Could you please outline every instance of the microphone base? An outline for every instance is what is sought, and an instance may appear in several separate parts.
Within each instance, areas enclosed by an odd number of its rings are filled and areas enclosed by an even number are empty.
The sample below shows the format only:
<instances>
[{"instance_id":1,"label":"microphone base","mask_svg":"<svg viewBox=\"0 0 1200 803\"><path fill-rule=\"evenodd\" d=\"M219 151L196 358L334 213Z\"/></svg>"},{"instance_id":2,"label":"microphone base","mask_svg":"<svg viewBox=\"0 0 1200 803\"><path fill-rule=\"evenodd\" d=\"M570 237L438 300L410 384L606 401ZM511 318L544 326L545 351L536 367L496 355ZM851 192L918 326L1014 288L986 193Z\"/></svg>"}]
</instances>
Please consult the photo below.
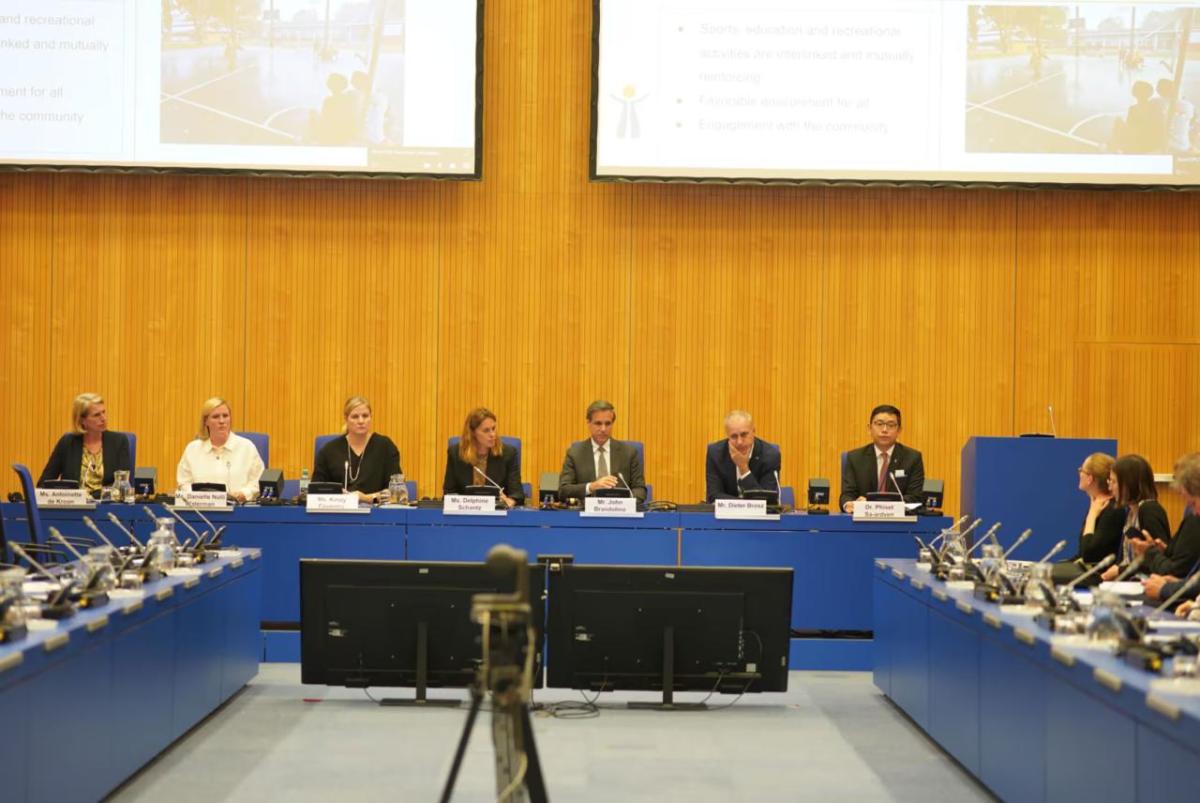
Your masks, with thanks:
<instances>
[{"instance_id":1,"label":"microphone base","mask_svg":"<svg viewBox=\"0 0 1200 803\"><path fill-rule=\"evenodd\" d=\"M974 592L975 599L981 600L1000 605L1022 605L1025 601L1023 596L1010 593L1005 589L989 585L976 585Z\"/></svg>"},{"instance_id":2,"label":"microphone base","mask_svg":"<svg viewBox=\"0 0 1200 803\"><path fill-rule=\"evenodd\" d=\"M77 603L79 609L86 610L104 606L108 604L109 600L109 596L106 592L102 591L94 593L88 593L81 595Z\"/></svg>"},{"instance_id":3,"label":"microphone base","mask_svg":"<svg viewBox=\"0 0 1200 803\"><path fill-rule=\"evenodd\" d=\"M1126 664L1138 669L1157 674L1162 672L1164 655L1173 656L1175 651L1171 649L1161 650L1140 645L1132 644L1123 649L1122 657ZM1164 645L1167 649L1171 645Z\"/></svg>"},{"instance_id":4,"label":"microphone base","mask_svg":"<svg viewBox=\"0 0 1200 803\"><path fill-rule=\"evenodd\" d=\"M827 507L818 505L811 505L807 507L807 515L829 515L830 511Z\"/></svg>"},{"instance_id":5,"label":"microphone base","mask_svg":"<svg viewBox=\"0 0 1200 803\"><path fill-rule=\"evenodd\" d=\"M0 625L0 644L5 644L23 640L27 635L27 627L23 625L6 627Z\"/></svg>"},{"instance_id":6,"label":"microphone base","mask_svg":"<svg viewBox=\"0 0 1200 803\"><path fill-rule=\"evenodd\" d=\"M41 618L53 620L61 620L69 618L75 614L76 610L74 606L69 603L62 603L55 605L46 604L41 607Z\"/></svg>"}]
</instances>

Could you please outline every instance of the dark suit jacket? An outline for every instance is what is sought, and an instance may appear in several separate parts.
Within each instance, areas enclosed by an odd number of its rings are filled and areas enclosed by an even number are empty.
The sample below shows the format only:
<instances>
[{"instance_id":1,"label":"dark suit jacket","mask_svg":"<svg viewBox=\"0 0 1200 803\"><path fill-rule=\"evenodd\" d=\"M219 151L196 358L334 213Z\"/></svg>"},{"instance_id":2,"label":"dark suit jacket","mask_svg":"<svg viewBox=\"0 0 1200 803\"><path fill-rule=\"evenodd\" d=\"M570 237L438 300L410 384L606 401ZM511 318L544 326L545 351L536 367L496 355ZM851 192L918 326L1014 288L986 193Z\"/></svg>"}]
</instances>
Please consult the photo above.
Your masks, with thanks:
<instances>
[{"instance_id":1,"label":"dark suit jacket","mask_svg":"<svg viewBox=\"0 0 1200 803\"><path fill-rule=\"evenodd\" d=\"M1162 550L1155 546L1146 550L1141 573L1169 575L1179 578L1186 578L1200 562L1200 517L1191 515L1184 517L1176 533L1167 544L1167 548ZM1179 587L1172 585L1171 594ZM1163 586L1163 592L1167 592L1167 586Z\"/></svg>"},{"instance_id":2,"label":"dark suit jacket","mask_svg":"<svg viewBox=\"0 0 1200 803\"><path fill-rule=\"evenodd\" d=\"M841 493L839 500L839 510L843 509L845 504L878 489L878 472L874 444L872 443L847 453L842 472ZM893 447L889 462L889 472L897 472L896 481L900 488L905 502L920 503L924 501L922 495L924 480L923 460L920 452L897 442ZM889 481L889 491L896 491Z\"/></svg>"},{"instance_id":3,"label":"dark suit jacket","mask_svg":"<svg viewBox=\"0 0 1200 803\"><path fill-rule=\"evenodd\" d=\"M524 502L524 493L520 476L520 457L516 449L508 444L502 444L502 456L488 455L486 472L489 478L503 488L506 495L520 503ZM458 443L448 447L448 457L443 486L443 494L462 494L468 485L487 484L476 473L473 466L462 461L458 455Z\"/></svg>"},{"instance_id":4,"label":"dark suit jacket","mask_svg":"<svg viewBox=\"0 0 1200 803\"><path fill-rule=\"evenodd\" d=\"M781 468L781 452L779 447L756 437L749 462L750 475L738 481L736 467L729 454L728 440L724 439L708 445L706 456L706 501L712 503L715 499L740 497L742 491L757 489L775 491L779 489L776 474Z\"/></svg>"},{"instance_id":5,"label":"dark suit jacket","mask_svg":"<svg viewBox=\"0 0 1200 803\"><path fill-rule=\"evenodd\" d=\"M67 433L60 438L38 480L39 485L47 480L64 479L79 481L83 451L83 434ZM102 433L102 445L104 464L104 472L103 485L108 486L113 484L115 470L131 470L128 439L122 434L107 430Z\"/></svg>"},{"instance_id":6,"label":"dark suit jacket","mask_svg":"<svg viewBox=\"0 0 1200 803\"><path fill-rule=\"evenodd\" d=\"M592 441L589 439L574 443L567 449L559 479L558 495L561 500L584 497L586 484L597 479ZM606 443L609 473L613 475L621 474L632 490L634 497L644 502L646 497L643 468L637 449L625 442L611 439ZM618 487L625 487L618 482Z\"/></svg>"}]
</instances>

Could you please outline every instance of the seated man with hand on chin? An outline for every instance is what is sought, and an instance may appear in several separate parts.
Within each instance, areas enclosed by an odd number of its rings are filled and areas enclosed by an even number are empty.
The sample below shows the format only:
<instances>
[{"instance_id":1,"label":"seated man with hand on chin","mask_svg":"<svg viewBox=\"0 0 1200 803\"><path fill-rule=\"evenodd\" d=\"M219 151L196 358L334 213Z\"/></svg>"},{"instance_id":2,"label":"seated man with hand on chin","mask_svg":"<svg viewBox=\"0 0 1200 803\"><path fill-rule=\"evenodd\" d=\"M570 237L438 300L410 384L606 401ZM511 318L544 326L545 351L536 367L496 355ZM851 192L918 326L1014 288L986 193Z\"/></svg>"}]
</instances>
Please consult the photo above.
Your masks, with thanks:
<instances>
[{"instance_id":1,"label":"seated man with hand on chin","mask_svg":"<svg viewBox=\"0 0 1200 803\"><path fill-rule=\"evenodd\" d=\"M718 499L740 498L744 491L756 490L779 491L778 473L781 467L781 453L778 447L756 437L753 420L749 412L734 410L725 417L726 439L712 443L707 447L706 462L706 501L711 503Z\"/></svg>"}]
</instances>

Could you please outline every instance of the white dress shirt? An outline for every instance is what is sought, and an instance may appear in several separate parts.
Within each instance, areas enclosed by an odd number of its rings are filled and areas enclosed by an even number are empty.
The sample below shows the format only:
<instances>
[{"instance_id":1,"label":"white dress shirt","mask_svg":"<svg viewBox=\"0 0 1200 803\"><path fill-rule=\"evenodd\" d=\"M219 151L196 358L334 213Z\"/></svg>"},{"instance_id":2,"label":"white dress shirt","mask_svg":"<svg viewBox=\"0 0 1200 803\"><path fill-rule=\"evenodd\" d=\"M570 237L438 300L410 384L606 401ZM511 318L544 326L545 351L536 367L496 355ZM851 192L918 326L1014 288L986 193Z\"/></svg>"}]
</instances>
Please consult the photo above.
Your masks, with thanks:
<instances>
[{"instance_id":1,"label":"white dress shirt","mask_svg":"<svg viewBox=\"0 0 1200 803\"><path fill-rule=\"evenodd\" d=\"M223 446L214 448L210 440L193 440L186 447L177 468L177 487L189 492L193 483L223 483L229 494L240 492L249 500L257 496L259 479L265 468L257 449L250 440L231 432Z\"/></svg>"}]
</instances>

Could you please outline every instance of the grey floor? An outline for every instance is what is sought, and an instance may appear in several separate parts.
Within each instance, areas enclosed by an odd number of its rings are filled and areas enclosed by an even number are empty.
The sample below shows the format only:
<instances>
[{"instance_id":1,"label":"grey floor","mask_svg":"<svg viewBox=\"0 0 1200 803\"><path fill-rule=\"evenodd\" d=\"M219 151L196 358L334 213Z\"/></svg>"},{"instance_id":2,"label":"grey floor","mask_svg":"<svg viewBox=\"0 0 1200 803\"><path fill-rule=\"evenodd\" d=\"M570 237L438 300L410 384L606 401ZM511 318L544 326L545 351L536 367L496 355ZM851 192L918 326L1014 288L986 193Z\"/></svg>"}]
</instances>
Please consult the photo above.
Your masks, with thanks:
<instances>
[{"instance_id":1,"label":"grey floor","mask_svg":"<svg viewBox=\"0 0 1200 803\"><path fill-rule=\"evenodd\" d=\"M630 711L621 705L629 699L653 699L654 695L608 694L600 698L600 716L589 719L534 718L534 727L550 798L554 801L788 801L811 800L880 801L944 801L991 800L991 796L878 693L868 673L792 672L787 694L748 695L731 707L703 712ZM112 801L335 801L436 801L465 719L465 709L378 707L360 691L301 685L298 664L265 664L250 686L117 791ZM489 718L483 713L472 738L457 788L456 801L488 801L495 798ZM579 695L559 691L538 693L537 701L578 700ZM709 705L726 704L734 698L714 696ZM703 695L677 695L681 701L702 699Z\"/></svg>"}]
</instances>

